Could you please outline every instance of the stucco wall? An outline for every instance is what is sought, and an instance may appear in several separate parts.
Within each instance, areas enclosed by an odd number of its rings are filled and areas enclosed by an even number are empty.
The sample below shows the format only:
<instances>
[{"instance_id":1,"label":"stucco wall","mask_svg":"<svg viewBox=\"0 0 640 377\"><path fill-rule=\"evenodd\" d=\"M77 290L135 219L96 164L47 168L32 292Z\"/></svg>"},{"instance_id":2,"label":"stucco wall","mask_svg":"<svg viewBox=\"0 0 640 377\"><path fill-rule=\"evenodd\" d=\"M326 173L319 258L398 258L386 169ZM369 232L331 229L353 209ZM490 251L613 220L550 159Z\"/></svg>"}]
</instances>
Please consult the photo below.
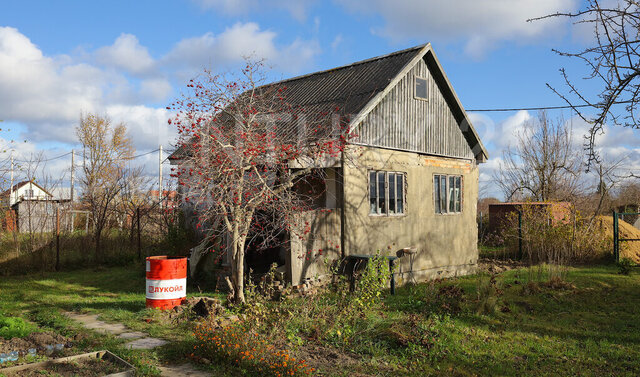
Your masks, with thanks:
<instances>
[{"instance_id":1,"label":"stucco wall","mask_svg":"<svg viewBox=\"0 0 640 377\"><path fill-rule=\"evenodd\" d=\"M373 254L378 250L386 254L395 254L397 250L409 247L416 249L412 264L408 256L400 258L398 266L398 279L401 284L412 277L409 272L413 266L413 277L418 281L439 276L454 276L473 272L478 260L476 211L478 191L478 169L474 161L468 160L451 159L421 155L414 153L363 147L351 147L344 169L345 203L345 254ZM406 203L405 214L398 216L373 216L369 214L368 174L370 170L398 171L406 173ZM435 174L462 175L462 212L455 214L436 214L434 209L433 188L433 178Z\"/></svg>"},{"instance_id":2,"label":"stucco wall","mask_svg":"<svg viewBox=\"0 0 640 377\"><path fill-rule=\"evenodd\" d=\"M367 147L350 146L347 152L344 169L345 254L375 254L378 250L385 255L394 255L401 248L413 248L417 251L413 258L405 256L397 260L397 283L402 284L414 279L420 281L440 277L463 275L475 272L478 260L476 210L478 193L478 168L474 161L420 155L416 153L396 151ZM340 258L340 208L329 212L313 211L302 215L298 220L298 229L310 226L309 237L291 236L291 254L288 262L291 280L294 285L302 283L305 278L315 278L327 274L326 262ZM368 174L370 170L406 172L406 199L404 215L378 216L369 214ZM435 214L432 177L436 174L462 175L462 212L454 214Z\"/></svg>"},{"instance_id":3,"label":"stucco wall","mask_svg":"<svg viewBox=\"0 0 640 377\"><path fill-rule=\"evenodd\" d=\"M340 243L340 209L310 211L302 214L297 217L293 230L290 234L290 253L287 258L288 274L293 286L303 283L305 278L316 278L328 275L331 262L341 258Z\"/></svg>"}]
</instances>

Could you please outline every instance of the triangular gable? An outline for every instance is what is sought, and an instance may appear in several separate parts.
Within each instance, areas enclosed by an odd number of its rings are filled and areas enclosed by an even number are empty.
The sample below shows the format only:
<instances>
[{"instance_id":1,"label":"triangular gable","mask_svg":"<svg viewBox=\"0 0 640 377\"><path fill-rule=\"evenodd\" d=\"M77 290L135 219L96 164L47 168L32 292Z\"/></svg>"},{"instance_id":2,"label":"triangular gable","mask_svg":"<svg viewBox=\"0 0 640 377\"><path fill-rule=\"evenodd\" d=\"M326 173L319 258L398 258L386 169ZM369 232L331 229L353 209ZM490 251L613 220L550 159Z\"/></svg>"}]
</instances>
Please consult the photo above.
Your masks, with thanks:
<instances>
[{"instance_id":1,"label":"triangular gable","mask_svg":"<svg viewBox=\"0 0 640 377\"><path fill-rule=\"evenodd\" d=\"M485 162L488 158L488 154L460 101L445 73L430 44L425 44L416 54L396 75L389 83L386 88L373 97L352 120L350 124L350 130L357 134L359 127L361 127L367 117L407 75L421 60L424 60L437 83L463 135L477 162Z\"/></svg>"}]
</instances>

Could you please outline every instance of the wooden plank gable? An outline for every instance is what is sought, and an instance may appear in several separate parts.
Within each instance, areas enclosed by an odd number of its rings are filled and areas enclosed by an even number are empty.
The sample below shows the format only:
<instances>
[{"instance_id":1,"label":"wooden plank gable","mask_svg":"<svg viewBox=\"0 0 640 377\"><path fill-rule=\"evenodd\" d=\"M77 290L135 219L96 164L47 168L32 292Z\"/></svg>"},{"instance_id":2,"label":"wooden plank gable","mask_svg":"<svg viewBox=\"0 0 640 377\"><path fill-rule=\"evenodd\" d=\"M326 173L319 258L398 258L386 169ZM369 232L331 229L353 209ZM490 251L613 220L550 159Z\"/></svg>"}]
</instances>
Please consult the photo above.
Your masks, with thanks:
<instances>
[{"instance_id":1,"label":"wooden plank gable","mask_svg":"<svg viewBox=\"0 0 640 377\"><path fill-rule=\"evenodd\" d=\"M474 153L461 129L461 122L451 109L451 98L446 98L444 89L432 72L433 68L428 65L426 56L417 62L364 118L356 131L357 136L356 143L367 145L456 158L474 159ZM428 100L416 98L415 93L416 78L426 79Z\"/></svg>"}]
</instances>

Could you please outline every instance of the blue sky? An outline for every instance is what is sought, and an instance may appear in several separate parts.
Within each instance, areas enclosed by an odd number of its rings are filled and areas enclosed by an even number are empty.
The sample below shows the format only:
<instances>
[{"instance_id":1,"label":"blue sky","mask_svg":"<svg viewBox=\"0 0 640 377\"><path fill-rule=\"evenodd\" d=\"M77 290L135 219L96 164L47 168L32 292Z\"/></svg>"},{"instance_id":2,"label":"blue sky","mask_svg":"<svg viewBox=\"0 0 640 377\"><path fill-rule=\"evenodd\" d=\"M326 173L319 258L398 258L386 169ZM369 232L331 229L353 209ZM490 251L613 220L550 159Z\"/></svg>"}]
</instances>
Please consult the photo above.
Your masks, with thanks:
<instances>
[{"instance_id":1,"label":"blue sky","mask_svg":"<svg viewBox=\"0 0 640 377\"><path fill-rule=\"evenodd\" d=\"M234 69L246 54L265 57L274 68L271 76L277 79L342 65L431 41L465 108L474 109L563 105L562 101L546 87L546 82L564 89L558 70L563 66L579 81L587 93L594 94L596 87L580 79L586 72L579 63L552 53L551 48L573 51L582 49L591 41L589 30L561 20L525 22L529 18L560 11L575 11L582 6L579 0L496 0L447 2L438 0L344 0L322 1L246 0L66 1L4 1L0 13L0 115L5 139L28 140L16 147L16 155L25 157L31 152L43 150L46 156L56 156L77 147L73 130L81 112L97 112L128 124L139 153L155 150L161 144L168 149L176 134L166 123L166 107L192 77L206 67L216 70ZM481 180L491 195L490 175L499 163L502 150L513 141L513 133L536 113L530 112L471 113L472 119L491 154L492 160L483 166ZM640 167L640 139L629 130L609 129L609 134L603 138L603 152L630 156L629 167ZM49 162L47 170L60 176L69 165L67 158ZM157 156L150 155L140 160L152 173ZM576 121L575 131L578 144L585 127ZM567 110L551 112L571 121L572 114Z\"/></svg>"}]
</instances>

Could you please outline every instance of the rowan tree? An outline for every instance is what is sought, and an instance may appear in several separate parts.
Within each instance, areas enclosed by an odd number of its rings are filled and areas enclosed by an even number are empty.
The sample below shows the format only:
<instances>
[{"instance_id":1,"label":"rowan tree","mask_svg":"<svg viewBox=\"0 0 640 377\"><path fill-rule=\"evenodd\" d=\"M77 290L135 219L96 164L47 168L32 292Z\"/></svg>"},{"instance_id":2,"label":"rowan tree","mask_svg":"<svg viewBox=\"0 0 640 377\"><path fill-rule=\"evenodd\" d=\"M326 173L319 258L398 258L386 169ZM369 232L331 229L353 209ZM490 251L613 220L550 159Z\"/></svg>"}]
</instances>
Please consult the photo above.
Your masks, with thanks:
<instances>
[{"instance_id":1,"label":"rowan tree","mask_svg":"<svg viewBox=\"0 0 640 377\"><path fill-rule=\"evenodd\" d=\"M295 188L316 186L324 177L321 167L332 161L338 161L348 138L338 117L332 114L338 110L333 104L324 104L322 108L307 109L288 101L286 83L265 85L267 72L262 62L249 62L239 72L221 75L215 75L208 71L187 85L189 92L168 108L176 111L177 115L168 121L177 127L180 135L175 156L182 159L178 168L173 171L186 201L192 204L197 212L198 225L208 237L202 242L210 242L212 237L227 241L219 252L230 252L232 273L231 280L235 302L244 303L244 274L246 246L250 243L265 245L275 241L283 231L294 232L293 236L304 237L311 230L308 224L296 225L296 215L312 208L313 197L319 192L296 190Z\"/></svg>"},{"instance_id":2,"label":"rowan tree","mask_svg":"<svg viewBox=\"0 0 640 377\"><path fill-rule=\"evenodd\" d=\"M82 200L88 205L93 225L93 234L96 262L101 262L101 240L103 232L107 226L118 196L122 189L127 172L126 165L128 160L132 158L135 151L132 141L127 132L126 126L122 123L114 126L108 117L91 114L81 116L80 122L76 129L76 134L83 148L84 160L79 181L82 193Z\"/></svg>"}]
</instances>

